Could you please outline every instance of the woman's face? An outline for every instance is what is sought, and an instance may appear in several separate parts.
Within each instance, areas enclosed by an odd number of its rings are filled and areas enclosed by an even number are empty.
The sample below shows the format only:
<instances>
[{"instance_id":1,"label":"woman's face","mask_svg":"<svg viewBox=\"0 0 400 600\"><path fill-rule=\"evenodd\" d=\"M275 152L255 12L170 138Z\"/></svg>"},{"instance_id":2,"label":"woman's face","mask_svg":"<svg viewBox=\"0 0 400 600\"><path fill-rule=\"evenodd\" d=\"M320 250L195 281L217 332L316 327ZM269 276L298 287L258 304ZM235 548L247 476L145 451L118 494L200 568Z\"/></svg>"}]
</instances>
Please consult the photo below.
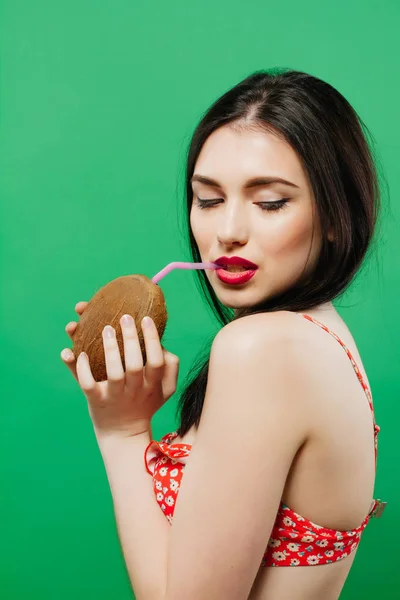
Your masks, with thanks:
<instances>
[{"instance_id":1,"label":"woman's face","mask_svg":"<svg viewBox=\"0 0 400 600\"><path fill-rule=\"evenodd\" d=\"M317 259L321 245L321 232L313 194L306 174L296 153L288 144L272 134L261 131L235 129L227 124L213 132L205 142L196 163L192 180L193 202L190 214L190 224L203 261L214 261L222 256L240 256L256 264L258 268L254 276L246 283L233 285L220 281L215 270L206 270L206 274L219 300L225 305L232 308L242 308L251 306L282 292L293 285L304 269L311 246L311 251L303 278L307 275ZM279 177L291 183L258 183L250 185L252 179ZM214 205L201 208L196 197L204 200L217 201ZM273 210L277 205L268 204L282 199L288 199L278 210ZM211 182L195 180L200 177L215 180ZM314 224L314 235L312 240L313 220Z\"/></svg>"}]
</instances>

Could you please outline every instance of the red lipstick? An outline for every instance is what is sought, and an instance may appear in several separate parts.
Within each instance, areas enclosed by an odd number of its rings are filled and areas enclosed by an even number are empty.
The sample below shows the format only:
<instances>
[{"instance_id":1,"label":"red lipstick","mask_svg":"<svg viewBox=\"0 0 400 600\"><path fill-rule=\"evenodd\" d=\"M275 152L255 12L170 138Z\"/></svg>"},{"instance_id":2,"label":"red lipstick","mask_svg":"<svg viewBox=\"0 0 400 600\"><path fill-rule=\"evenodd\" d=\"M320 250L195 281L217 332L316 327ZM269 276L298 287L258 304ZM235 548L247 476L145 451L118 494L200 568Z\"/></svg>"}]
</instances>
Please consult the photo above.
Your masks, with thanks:
<instances>
[{"instance_id":1,"label":"red lipstick","mask_svg":"<svg viewBox=\"0 0 400 600\"><path fill-rule=\"evenodd\" d=\"M221 266L221 269L216 270L217 277L224 283L232 285L238 285L243 284L250 280L255 274L258 266L244 258L235 256L231 257L227 257L223 256L214 261L213 262ZM237 271L233 272L223 268L230 265L237 265L245 268L245 270Z\"/></svg>"}]
</instances>

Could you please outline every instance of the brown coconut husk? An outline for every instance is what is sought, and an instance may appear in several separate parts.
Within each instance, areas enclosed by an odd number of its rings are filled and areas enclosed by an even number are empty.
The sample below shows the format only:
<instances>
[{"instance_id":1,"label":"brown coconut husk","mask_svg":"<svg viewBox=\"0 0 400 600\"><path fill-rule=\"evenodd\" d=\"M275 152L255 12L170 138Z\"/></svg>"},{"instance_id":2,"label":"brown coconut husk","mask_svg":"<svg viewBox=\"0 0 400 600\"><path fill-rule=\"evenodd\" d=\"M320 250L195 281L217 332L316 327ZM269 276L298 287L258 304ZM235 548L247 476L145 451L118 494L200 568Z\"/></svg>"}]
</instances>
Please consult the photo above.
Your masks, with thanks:
<instances>
[{"instance_id":1,"label":"brown coconut husk","mask_svg":"<svg viewBox=\"0 0 400 600\"><path fill-rule=\"evenodd\" d=\"M98 291L90 301L82 314L72 337L73 343L73 350L76 360L80 353L84 352L88 355L91 369L94 378L97 382L107 380L107 374L105 360L102 331L106 325L111 325L115 331L124 370L125 366L123 339L120 319L125 314L131 315L135 320L144 365L146 361L146 353L143 334L141 327L141 321L144 316L151 316L156 326L161 340L164 333L167 321L167 312L164 294L159 286L144 275L135 274L116 278L107 284Z\"/></svg>"}]
</instances>

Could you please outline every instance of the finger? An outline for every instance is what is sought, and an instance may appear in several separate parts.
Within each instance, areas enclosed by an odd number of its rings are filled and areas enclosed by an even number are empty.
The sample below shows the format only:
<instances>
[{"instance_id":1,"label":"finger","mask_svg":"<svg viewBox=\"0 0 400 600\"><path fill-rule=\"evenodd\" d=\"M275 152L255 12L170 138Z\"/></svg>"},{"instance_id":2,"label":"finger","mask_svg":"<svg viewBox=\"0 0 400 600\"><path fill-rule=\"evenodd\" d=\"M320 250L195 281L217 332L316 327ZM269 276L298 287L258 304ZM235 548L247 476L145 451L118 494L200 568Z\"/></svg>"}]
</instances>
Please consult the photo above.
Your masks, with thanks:
<instances>
[{"instance_id":1,"label":"finger","mask_svg":"<svg viewBox=\"0 0 400 600\"><path fill-rule=\"evenodd\" d=\"M125 376L126 386L132 389L143 383L143 358L141 350L136 326L135 321L131 315L123 315L120 321L122 331L124 347L125 371Z\"/></svg>"},{"instance_id":2,"label":"finger","mask_svg":"<svg viewBox=\"0 0 400 600\"><path fill-rule=\"evenodd\" d=\"M65 330L71 339L75 331L77 326L77 322L73 321L71 321L66 325Z\"/></svg>"},{"instance_id":3,"label":"finger","mask_svg":"<svg viewBox=\"0 0 400 600\"><path fill-rule=\"evenodd\" d=\"M75 307L75 311L80 315L83 313L86 308L88 304L88 302L86 301L81 301L77 303Z\"/></svg>"},{"instance_id":4,"label":"finger","mask_svg":"<svg viewBox=\"0 0 400 600\"><path fill-rule=\"evenodd\" d=\"M165 367L163 350L160 341L158 332L153 320L149 317L144 317L141 322L144 339L147 360L144 371L145 380L151 384L161 382L164 372Z\"/></svg>"},{"instance_id":5,"label":"finger","mask_svg":"<svg viewBox=\"0 0 400 600\"><path fill-rule=\"evenodd\" d=\"M108 324L103 330L102 334L103 336L103 343L107 375L108 389L110 396L118 397L123 391L125 384L125 376L118 344L117 341L114 328Z\"/></svg>"},{"instance_id":6,"label":"finger","mask_svg":"<svg viewBox=\"0 0 400 600\"><path fill-rule=\"evenodd\" d=\"M76 370L76 362L74 354L69 348L65 348L67 349L63 349L61 353L61 357L64 363L68 368L77 382L79 385L79 383Z\"/></svg>"},{"instance_id":7,"label":"finger","mask_svg":"<svg viewBox=\"0 0 400 600\"><path fill-rule=\"evenodd\" d=\"M164 354L165 368L164 377L162 383L163 394L165 399L169 399L176 391L179 373L180 359L175 355L163 349Z\"/></svg>"},{"instance_id":8,"label":"finger","mask_svg":"<svg viewBox=\"0 0 400 600\"><path fill-rule=\"evenodd\" d=\"M101 396L100 388L98 384L93 377L90 366L88 357L85 353L81 352L78 357L76 364L76 369L78 382L84 394L90 403L94 403L100 400Z\"/></svg>"}]
</instances>

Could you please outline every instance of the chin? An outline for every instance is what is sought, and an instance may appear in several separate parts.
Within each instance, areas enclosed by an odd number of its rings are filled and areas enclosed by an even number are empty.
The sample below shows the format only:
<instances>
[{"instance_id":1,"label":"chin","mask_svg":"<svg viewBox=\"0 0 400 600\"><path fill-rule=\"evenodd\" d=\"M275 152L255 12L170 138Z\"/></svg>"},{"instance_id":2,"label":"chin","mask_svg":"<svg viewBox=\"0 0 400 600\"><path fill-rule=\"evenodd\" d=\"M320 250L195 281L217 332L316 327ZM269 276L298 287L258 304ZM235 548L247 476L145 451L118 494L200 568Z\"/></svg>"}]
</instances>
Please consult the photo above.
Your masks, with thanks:
<instances>
[{"instance_id":1,"label":"chin","mask_svg":"<svg viewBox=\"0 0 400 600\"><path fill-rule=\"evenodd\" d=\"M237 293L232 292L231 294L223 294L219 293L214 289L218 299L222 304L229 308L234 309L239 309L250 308L256 304L262 302L265 298L250 297L247 294L246 300L244 297L240 299Z\"/></svg>"},{"instance_id":2,"label":"chin","mask_svg":"<svg viewBox=\"0 0 400 600\"><path fill-rule=\"evenodd\" d=\"M228 308L233 309L239 309L250 308L266 300L270 297L271 293L266 293L256 287L258 286L251 285L252 281L242 286L230 286L226 285L217 278L208 277L209 282L212 287L215 294L221 303Z\"/></svg>"}]
</instances>

